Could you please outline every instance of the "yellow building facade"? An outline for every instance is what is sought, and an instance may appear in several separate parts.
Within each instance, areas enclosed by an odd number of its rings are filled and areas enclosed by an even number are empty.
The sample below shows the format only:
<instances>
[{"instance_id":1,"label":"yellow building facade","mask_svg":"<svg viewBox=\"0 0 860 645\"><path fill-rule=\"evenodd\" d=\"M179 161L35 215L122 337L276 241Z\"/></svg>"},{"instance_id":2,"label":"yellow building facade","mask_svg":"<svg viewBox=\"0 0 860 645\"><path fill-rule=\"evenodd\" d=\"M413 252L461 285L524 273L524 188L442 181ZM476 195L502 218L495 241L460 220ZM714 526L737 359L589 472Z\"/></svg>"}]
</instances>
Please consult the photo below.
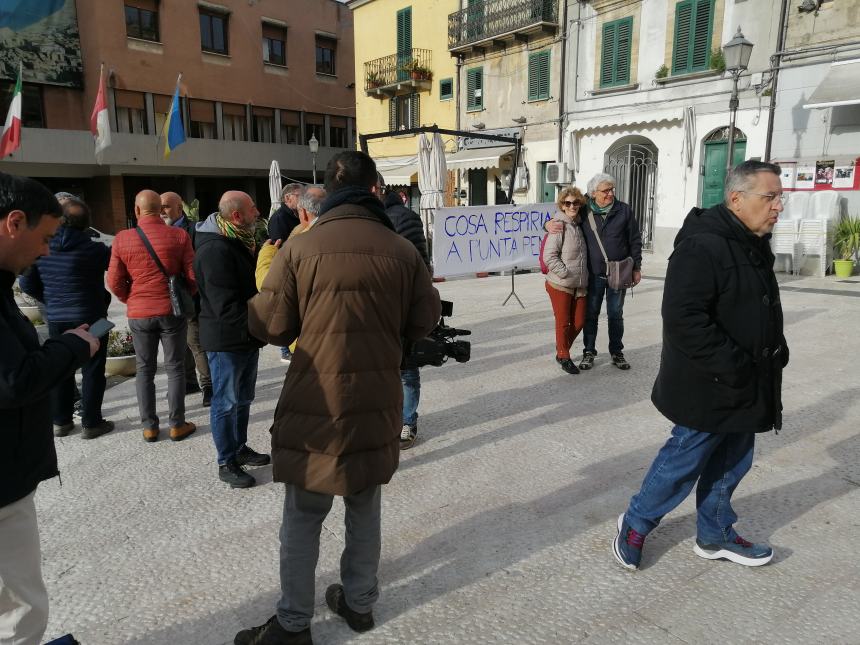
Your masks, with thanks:
<instances>
[{"instance_id":1,"label":"yellow building facade","mask_svg":"<svg viewBox=\"0 0 860 645\"><path fill-rule=\"evenodd\" d=\"M348 5L353 12L355 41L356 115L358 134L368 134L436 124L442 128L455 128L457 100L457 66L448 49L448 16L460 7L456 0L353 0ZM416 164L418 136L401 136L375 139L368 142L368 150L389 185L407 188L417 183ZM447 151L452 152L457 148L453 138L445 137ZM417 190L411 188L412 197L417 196Z\"/></svg>"}]
</instances>

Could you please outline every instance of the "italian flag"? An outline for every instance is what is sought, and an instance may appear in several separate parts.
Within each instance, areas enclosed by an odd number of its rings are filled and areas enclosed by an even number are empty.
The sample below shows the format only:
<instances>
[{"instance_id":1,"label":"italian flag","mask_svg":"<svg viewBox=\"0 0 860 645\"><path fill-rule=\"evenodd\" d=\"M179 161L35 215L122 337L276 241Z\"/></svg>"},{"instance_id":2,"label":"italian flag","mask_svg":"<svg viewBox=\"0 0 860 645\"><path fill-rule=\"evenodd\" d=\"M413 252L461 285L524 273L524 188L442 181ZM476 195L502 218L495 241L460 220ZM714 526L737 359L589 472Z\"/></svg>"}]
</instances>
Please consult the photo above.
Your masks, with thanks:
<instances>
[{"instance_id":1,"label":"italian flag","mask_svg":"<svg viewBox=\"0 0 860 645\"><path fill-rule=\"evenodd\" d=\"M21 144L21 126L22 74L21 66L19 63L19 71L11 103L0 140L0 158L3 158L20 148Z\"/></svg>"}]
</instances>

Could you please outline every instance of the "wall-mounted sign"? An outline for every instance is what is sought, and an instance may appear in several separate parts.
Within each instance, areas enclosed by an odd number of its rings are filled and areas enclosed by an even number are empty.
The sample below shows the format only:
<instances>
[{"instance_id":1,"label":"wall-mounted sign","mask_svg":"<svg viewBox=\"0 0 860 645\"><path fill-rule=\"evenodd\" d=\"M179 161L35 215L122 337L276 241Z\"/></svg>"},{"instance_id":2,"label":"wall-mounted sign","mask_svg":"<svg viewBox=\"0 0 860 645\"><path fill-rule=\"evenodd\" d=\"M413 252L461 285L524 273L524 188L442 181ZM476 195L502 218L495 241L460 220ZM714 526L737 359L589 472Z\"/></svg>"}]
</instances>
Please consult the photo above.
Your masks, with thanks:
<instances>
[{"instance_id":1,"label":"wall-mounted sign","mask_svg":"<svg viewBox=\"0 0 860 645\"><path fill-rule=\"evenodd\" d=\"M815 180L815 184L822 185L831 185L833 181L835 161L831 160L821 161L816 162Z\"/></svg>"},{"instance_id":2,"label":"wall-mounted sign","mask_svg":"<svg viewBox=\"0 0 860 645\"><path fill-rule=\"evenodd\" d=\"M839 166L835 166L834 170L833 183L832 181L833 188L853 188L855 179L855 165L841 165Z\"/></svg>"},{"instance_id":3,"label":"wall-mounted sign","mask_svg":"<svg viewBox=\"0 0 860 645\"><path fill-rule=\"evenodd\" d=\"M796 175L795 190L810 190L814 189L815 175L816 170L814 165L798 165L796 169Z\"/></svg>"},{"instance_id":4,"label":"wall-mounted sign","mask_svg":"<svg viewBox=\"0 0 860 645\"><path fill-rule=\"evenodd\" d=\"M508 145L504 142L474 137L460 137L459 149L474 149L501 146ZM512 138L521 138L522 135L520 127L509 128L489 129L481 132L481 134L486 134Z\"/></svg>"}]
</instances>

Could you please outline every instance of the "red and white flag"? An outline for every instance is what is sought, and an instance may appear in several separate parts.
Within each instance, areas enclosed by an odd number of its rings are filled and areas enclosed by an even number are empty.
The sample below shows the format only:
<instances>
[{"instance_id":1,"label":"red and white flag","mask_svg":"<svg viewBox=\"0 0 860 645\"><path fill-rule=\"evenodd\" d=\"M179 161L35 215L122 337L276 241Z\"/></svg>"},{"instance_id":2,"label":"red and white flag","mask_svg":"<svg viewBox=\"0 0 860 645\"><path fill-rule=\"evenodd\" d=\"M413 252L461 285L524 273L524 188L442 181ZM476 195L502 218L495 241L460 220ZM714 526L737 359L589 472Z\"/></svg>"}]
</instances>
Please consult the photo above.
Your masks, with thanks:
<instances>
[{"instance_id":1,"label":"red and white flag","mask_svg":"<svg viewBox=\"0 0 860 645\"><path fill-rule=\"evenodd\" d=\"M106 81L104 73L104 66L102 65L100 72L100 79L98 92L93 110L91 116L91 131L94 137L95 143L95 153L97 157L105 149L111 145L111 134L106 95Z\"/></svg>"},{"instance_id":2,"label":"red and white flag","mask_svg":"<svg viewBox=\"0 0 860 645\"><path fill-rule=\"evenodd\" d=\"M21 135L22 67L19 62L19 71L11 103L0 140L0 160L16 150L21 147Z\"/></svg>"}]
</instances>

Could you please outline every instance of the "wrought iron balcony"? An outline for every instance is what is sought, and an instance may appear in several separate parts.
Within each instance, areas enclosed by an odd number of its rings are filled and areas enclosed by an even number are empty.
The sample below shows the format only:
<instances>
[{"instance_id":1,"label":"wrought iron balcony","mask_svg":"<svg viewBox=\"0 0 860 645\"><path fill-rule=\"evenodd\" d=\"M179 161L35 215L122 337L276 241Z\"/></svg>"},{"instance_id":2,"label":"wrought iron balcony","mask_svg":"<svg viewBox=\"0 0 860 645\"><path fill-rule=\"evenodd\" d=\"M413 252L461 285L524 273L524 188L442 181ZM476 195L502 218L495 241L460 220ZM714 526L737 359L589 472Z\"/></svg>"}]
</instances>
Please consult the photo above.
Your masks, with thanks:
<instances>
[{"instance_id":1,"label":"wrought iron balcony","mask_svg":"<svg viewBox=\"0 0 860 645\"><path fill-rule=\"evenodd\" d=\"M365 89L366 95L382 99L418 91L427 91L431 90L432 72L432 51L425 49L413 49L369 61L364 64L365 78Z\"/></svg>"},{"instance_id":2,"label":"wrought iron balcony","mask_svg":"<svg viewBox=\"0 0 860 645\"><path fill-rule=\"evenodd\" d=\"M479 50L493 45L504 46L509 39L520 40L527 40L529 35L541 32L554 31L558 28L558 0L485 0L471 3L468 7L449 15L448 26L449 52L465 52L471 50Z\"/></svg>"}]
</instances>

